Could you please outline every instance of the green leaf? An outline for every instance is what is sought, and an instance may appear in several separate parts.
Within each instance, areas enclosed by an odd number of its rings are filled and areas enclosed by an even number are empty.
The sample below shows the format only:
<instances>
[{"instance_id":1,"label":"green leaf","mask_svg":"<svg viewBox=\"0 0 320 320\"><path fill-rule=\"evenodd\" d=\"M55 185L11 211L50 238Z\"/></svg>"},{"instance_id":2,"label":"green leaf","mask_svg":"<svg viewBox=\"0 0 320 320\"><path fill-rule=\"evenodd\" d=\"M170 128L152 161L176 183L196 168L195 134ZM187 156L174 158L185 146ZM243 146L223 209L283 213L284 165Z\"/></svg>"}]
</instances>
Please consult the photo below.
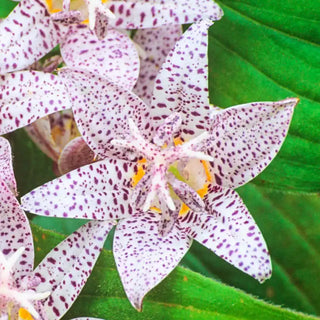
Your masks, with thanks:
<instances>
[{"instance_id":1,"label":"green leaf","mask_svg":"<svg viewBox=\"0 0 320 320\"><path fill-rule=\"evenodd\" d=\"M0 19L3 18L7 17L7 16L14 8L17 4L18 2L13 1L9 0L0 0Z\"/></svg>"},{"instance_id":2,"label":"green leaf","mask_svg":"<svg viewBox=\"0 0 320 320\"><path fill-rule=\"evenodd\" d=\"M80 316L94 316L111 320L142 319L154 320L187 319L201 320L212 319L230 320L243 319L267 320L298 319L316 319L316 318L287 310L261 301L243 292L207 278L178 266L169 276L146 297L143 310L140 314L129 303L122 288L111 252L104 250L101 255L94 270L83 291L64 319L69 319ZM32 225L35 242L37 264L50 249L63 240L63 236L53 232Z\"/></svg>"},{"instance_id":3,"label":"green leaf","mask_svg":"<svg viewBox=\"0 0 320 320\"><path fill-rule=\"evenodd\" d=\"M183 261L184 265L207 276L218 278L224 282L240 288L248 292L278 304L308 313L320 314L319 295L320 273L320 196L310 195L285 194L248 184L238 190L245 203L254 217L264 236L268 245L273 266L273 276L262 285L217 257L201 245L194 245L189 253Z\"/></svg>"},{"instance_id":4,"label":"green leaf","mask_svg":"<svg viewBox=\"0 0 320 320\"><path fill-rule=\"evenodd\" d=\"M53 168L53 162L43 153L37 147L28 136L24 129L21 129L7 135L7 137L11 144L13 155L13 160L14 170L17 182L18 191L21 196L30 191L34 188L42 184L55 178L52 168Z\"/></svg>"},{"instance_id":5,"label":"green leaf","mask_svg":"<svg viewBox=\"0 0 320 320\"><path fill-rule=\"evenodd\" d=\"M272 163L254 182L271 188L304 192L320 192L319 166L320 162L320 92L319 88L320 70L320 22L319 16L320 0L305 2L298 0L285 0L280 2L276 0L257 1L251 0L222 0L219 2L225 13L223 19L215 24L210 30L209 53L210 58L209 62L210 74L209 89L212 102L217 105L224 107L255 101L272 101L279 100L289 97L299 97L301 101L296 108L289 134L278 156Z\"/></svg>"}]
</instances>

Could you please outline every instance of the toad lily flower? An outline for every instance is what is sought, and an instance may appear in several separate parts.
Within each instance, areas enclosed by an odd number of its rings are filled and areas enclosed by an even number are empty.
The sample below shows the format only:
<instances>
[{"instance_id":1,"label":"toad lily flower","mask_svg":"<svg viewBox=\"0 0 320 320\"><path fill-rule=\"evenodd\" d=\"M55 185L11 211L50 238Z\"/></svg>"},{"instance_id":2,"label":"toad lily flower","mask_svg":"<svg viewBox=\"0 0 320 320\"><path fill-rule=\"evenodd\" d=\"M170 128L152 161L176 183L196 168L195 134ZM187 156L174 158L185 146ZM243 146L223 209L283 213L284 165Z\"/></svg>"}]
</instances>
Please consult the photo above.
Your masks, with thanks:
<instances>
[{"instance_id":1,"label":"toad lily flower","mask_svg":"<svg viewBox=\"0 0 320 320\"><path fill-rule=\"evenodd\" d=\"M19 128L30 124L36 120L58 111L71 108L72 106L65 84L60 77L49 73L38 71L21 71L0 76L0 135L10 132ZM139 58L134 45L129 37L115 30L110 30L105 40L97 41L87 28L83 28L78 26L70 29L65 42L61 44L61 51L63 59L67 66L89 70L108 78L112 81L125 88L131 90L135 84L138 77L139 69Z\"/></svg>"},{"instance_id":2,"label":"toad lily flower","mask_svg":"<svg viewBox=\"0 0 320 320\"><path fill-rule=\"evenodd\" d=\"M0 181L1 188L0 199L0 232L1 236L0 249L0 318L30 320L36 319L49 320L59 320L71 306L87 280L103 246L104 241L108 233L113 226L112 222L89 222L71 235L50 252L34 271L33 269L34 251L31 230L25 214L17 201L4 182Z\"/></svg>"},{"instance_id":3,"label":"toad lily flower","mask_svg":"<svg viewBox=\"0 0 320 320\"><path fill-rule=\"evenodd\" d=\"M208 18L212 20L219 20L223 14L219 6L211 0L157 0L153 1L143 0L134 1L128 0L123 1L111 0L107 1L95 0L22 0L9 16L0 24L0 75L13 71L20 70L27 67L42 57L61 42L65 42L65 38L68 34L70 25L78 24L83 19L88 20L90 28L94 30L100 39L105 38L108 24L114 28L129 29L152 28L163 25L174 24L191 23L202 18ZM87 49L85 43L80 50L84 51Z\"/></svg>"},{"instance_id":4,"label":"toad lily flower","mask_svg":"<svg viewBox=\"0 0 320 320\"><path fill-rule=\"evenodd\" d=\"M10 144L5 139L0 137L0 185L1 189L0 196L0 232L1 236L0 247L0 319L25 320L55 320L60 319L76 299L87 280L103 246L104 241L108 233L113 226L113 222L105 221L99 221L89 222L71 235L50 252L38 266L33 271L34 249L32 235L28 220L15 197L16 189L16 184L12 169Z\"/></svg>"},{"instance_id":5,"label":"toad lily flower","mask_svg":"<svg viewBox=\"0 0 320 320\"><path fill-rule=\"evenodd\" d=\"M288 99L276 102L260 102L241 105L218 111L209 105L207 85L207 30L211 23L204 21L192 26L183 36L170 53L155 80L154 93L150 107L132 93L120 88L100 77L84 72L65 70L61 74L73 87L72 95L74 115L81 133L91 148L102 160L75 170L34 190L22 198L23 208L40 215L105 220L118 219L113 247L116 264L126 293L133 306L140 310L144 295L172 271L190 247L193 238L236 267L262 282L271 275L271 263L265 242L253 219L237 193L233 189L251 180L267 166L276 155L285 138L297 99Z\"/></svg>"}]
</instances>

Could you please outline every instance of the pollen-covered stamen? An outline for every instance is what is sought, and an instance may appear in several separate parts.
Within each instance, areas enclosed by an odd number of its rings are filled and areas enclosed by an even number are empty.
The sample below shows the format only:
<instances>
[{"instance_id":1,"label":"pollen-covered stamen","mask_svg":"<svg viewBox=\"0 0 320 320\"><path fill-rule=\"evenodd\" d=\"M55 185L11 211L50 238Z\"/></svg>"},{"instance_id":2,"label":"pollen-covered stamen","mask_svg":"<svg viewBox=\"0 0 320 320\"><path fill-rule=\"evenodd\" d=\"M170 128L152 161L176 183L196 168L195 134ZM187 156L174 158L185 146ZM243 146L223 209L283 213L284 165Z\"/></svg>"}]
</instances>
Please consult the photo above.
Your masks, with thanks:
<instances>
[{"instance_id":1,"label":"pollen-covered stamen","mask_svg":"<svg viewBox=\"0 0 320 320\"><path fill-rule=\"evenodd\" d=\"M199 194L195 191L187 184L182 181L178 180L172 173L168 173L167 175L167 179L174 191L177 195L188 207L196 212L201 212L205 207L205 205Z\"/></svg>"},{"instance_id":2,"label":"pollen-covered stamen","mask_svg":"<svg viewBox=\"0 0 320 320\"><path fill-rule=\"evenodd\" d=\"M162 146L166 144L167 146L171 146L173 142L173 136L179 129L181 125L182 121L182 120L181 116L177 113L173 113L165 119L165 122L160 126L159 126L155 135L153 138L153 142L158 146Z\"/></svg>"}]
</instances>

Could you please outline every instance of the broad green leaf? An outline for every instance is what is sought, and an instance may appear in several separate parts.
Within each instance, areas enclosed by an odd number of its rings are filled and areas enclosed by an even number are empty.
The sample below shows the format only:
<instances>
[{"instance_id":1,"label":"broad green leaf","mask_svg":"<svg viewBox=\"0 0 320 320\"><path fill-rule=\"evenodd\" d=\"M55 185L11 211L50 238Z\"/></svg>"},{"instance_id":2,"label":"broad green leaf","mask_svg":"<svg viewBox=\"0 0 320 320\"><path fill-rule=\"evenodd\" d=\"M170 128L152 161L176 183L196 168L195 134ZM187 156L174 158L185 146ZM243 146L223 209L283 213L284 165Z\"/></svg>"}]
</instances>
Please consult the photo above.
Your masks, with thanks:
<instances>
[{"instance_id":1,"label":"broad green leaf","mask_svg":"<svg viewBox=\"0 0 320 320\"><path fill-rule=\"evenodd\" d=\"M53 167L53 162L43 153L37 147L28 136L24 129L21 129L7 135L12 147L14 168L19 194L22 195L30 191L34 188L54 178Z\"/></svg>"},{"instance_id":2,"label":"broad green leaf","mask_svg":"<svg viewBox=\"0 0 320 320\"><path fill-rule=\"evenodd\" d=\"M13 9L17 4L18 2L13 1L9 0L0 0L0 19L3 18L5 18Z\"/></svg>"},{"instance_id":3,"label":"broad green leaf","mask_svg":"<svg viewBox=\"0 0 320 320\"><path fill-rule=\"evenodd\" d=\"M265 303L237 289L232 288L183 268L179 267L146 297L143 310L140 314L129 303L123 291L111 252L103 251L92 274L79 298L64 318L68 319L80 316L94 316L111 320L142 319L149 320L192 319L196 320L217 319L225 320L248 319L274 320L289 319L316 319L316 318L291 311ZM37 258L37 263L54 246L62 240L63 236L56 233L50 232L33 225L33 229Z\"/></svg>"},{"instance_id":4,"label":"broad green leaf","mask_svg":"<svg viewBox=\"0 0 320 320\"><path fill-rule=\"evenodd\" d=\"M310 195L284 194L279 192L267 190L249 183L238 190L263 233L269 248L273 265L273 273L272 278L261 285L251 278L228 264L200 245L194 245L184 260L184 265L207 276L218 278L224 282L242 289L274 303L309 313L320 314L319 296L320 270L320 196Z\"/></svg>"},{"instance_id":5,"label":"broad green leaf","mask_svg":"<svg viewBox=\"0 0 320 320\"><path fill-rule=\"evenodd\" d=\"M320 4L320 0L305 2L298 0L285 0L280 2L276 0L259 1L249 0L222 0L218 1L225 13L224 17L210 29L209 50L210 81L209 86L211 99L214 104L224 107L255 101L281 100L287 97L299 97L301 101L296 108L289 135L275 161L255 180L256 184L263 185L277 189L307 192L320 192L320 177L319 173L320 161L320 92L319 88L320 70Z\"/></svg>"}]
</instances>

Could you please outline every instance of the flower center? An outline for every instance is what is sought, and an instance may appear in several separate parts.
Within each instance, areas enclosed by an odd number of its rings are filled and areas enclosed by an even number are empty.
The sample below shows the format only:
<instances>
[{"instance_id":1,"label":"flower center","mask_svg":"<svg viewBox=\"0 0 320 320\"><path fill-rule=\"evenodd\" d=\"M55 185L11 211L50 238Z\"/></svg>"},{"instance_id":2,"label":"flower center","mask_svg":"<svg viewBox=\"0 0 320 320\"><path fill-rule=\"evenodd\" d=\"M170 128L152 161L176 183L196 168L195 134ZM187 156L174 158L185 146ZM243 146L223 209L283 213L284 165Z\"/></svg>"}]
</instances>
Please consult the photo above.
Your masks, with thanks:
<instances>
[{"instance_id":1,"label":"flower center","mask_svg":"<svg viewBox=\"0 0 320 320\"><path fill-rule=\"evenodd\" d=\"M39 318L39 314L36 310L32 301L35 301L47 298L50 294L50 292L38 293L31 288L24 288L22 284L18 286L13 276L14 267L26 248L21 247L7 259L5 257L1 251L0 252L0 316L8 316L8 319L13 320L23 319L26 320L33 320L33 318Z\"/></svg>"},{"instance_id":2,"label":"flower center","mask_svg":"<svg viewBox=\"0 0 320 320\"><path fill-rule=\"evenodd\" d=\"M138 162L137 171L132 180L132 185L134 189L132 198L136 205L146 211L155 206L160 208L161 212L165 219L169 219L173 216L177 217L179 213L184 214L190 209L198 212L204 209L204 205L202 198L205 194L211 178L208 168L207 161L211 161L214 159L200 150L205 146L205 142L208 137L209 133L205 132L193 139L183 143L179 138L173 139L174 134L178 132L181 124L181 118L179 114L175 113L167 117L163 125L158 128L153 139L153 143L151 143L142 136L133 121L129 118L129 134L123 139L114 139L111 143L116 146L130 149L135 151L144 158ZM199 181L199 177L191 177L189 173L199 172L205 182L200 188L196 186L196 191L189 185L197 185L192 183L192 179ZM181 207L180 212L176 207Z\"/></svg>"}]
</instances>

